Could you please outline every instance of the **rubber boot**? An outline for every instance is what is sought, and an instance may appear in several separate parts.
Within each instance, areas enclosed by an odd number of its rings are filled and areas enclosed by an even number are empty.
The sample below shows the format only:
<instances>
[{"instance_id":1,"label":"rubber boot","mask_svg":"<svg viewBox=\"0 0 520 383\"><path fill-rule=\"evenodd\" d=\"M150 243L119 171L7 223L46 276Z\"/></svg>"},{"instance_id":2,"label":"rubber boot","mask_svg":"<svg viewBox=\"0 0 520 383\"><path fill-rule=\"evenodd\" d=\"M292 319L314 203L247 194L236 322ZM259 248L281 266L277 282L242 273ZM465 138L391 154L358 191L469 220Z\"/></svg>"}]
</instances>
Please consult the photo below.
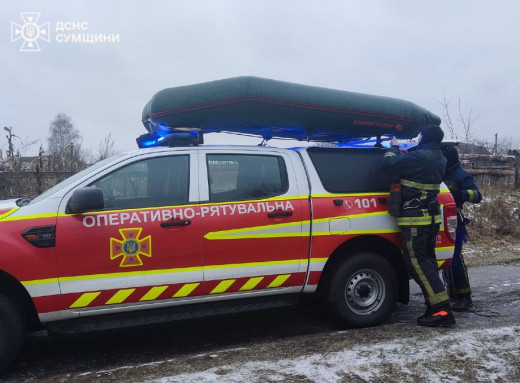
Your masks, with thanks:
<instances>
[{"instance_id":1,"label":"rubber boot","mask_svg":"<svg viewBox=\"0 0 520 383\"><path fill-rule=\"evenodd\" d=\"M464 295L459 295L452 301L451 306L452 310L458 312L462 311L466 311L471 307L473 306L473 301L472 303L471 295L467 294L462 294Z\"/></svg>"},{"instance_id":2,"label":"rubber boot","mask_svg":"<svg viewBox=\"0 0 520 383\"><path fill-rule=\"evenodd\" d=\"M456 324L455 318L452 311L450 306L446 306L436 309L427 309L425 314L417 319L417 324L420 326L433 327L446 326L450 326Z\"/></svg>"}]
</instances>

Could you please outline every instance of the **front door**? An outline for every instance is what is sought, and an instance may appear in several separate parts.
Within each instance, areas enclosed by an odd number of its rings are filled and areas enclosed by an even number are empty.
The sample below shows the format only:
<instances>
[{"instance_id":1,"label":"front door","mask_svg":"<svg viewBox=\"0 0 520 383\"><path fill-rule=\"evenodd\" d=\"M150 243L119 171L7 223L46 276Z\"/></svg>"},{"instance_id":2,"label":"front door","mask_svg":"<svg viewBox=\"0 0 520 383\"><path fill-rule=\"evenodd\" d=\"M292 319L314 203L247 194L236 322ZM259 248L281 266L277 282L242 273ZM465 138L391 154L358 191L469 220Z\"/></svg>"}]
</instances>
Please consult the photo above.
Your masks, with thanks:
<instances>
[{"instance_id":1,"label":"front door","mask_svg":"<svg viewBox=\"0 0 520 383\"><path fill-rule=\"evenodd\" d=\"M200 208L197 202L190 203L190 154L179 154L138 159L103 175L92 181L88 186L101 189L105 200L105 210L80 214L60 213L57 222L56 245L60 285L65 306L70 310L82 312L92 310L96 311L117 308L129 309L135 305L158 304L170 304L176 300L202 294L201 221L197 214Z\"/></svg>"}]
</instances>

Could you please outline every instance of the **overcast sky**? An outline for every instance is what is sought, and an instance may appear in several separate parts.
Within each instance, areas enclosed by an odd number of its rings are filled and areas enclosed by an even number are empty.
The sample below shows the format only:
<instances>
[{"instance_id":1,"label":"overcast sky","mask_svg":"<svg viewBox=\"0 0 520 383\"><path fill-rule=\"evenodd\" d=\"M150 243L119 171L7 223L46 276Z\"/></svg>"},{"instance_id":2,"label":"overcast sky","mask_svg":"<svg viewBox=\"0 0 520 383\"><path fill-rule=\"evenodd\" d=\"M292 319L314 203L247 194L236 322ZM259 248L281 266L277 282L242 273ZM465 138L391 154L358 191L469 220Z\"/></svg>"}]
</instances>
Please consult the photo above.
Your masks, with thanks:
<instances>
[{"instance_id":1,"label":"overcast sky","mask_svg":"<svg viewBox=\"0 0 520 383\"><path fill-rule=\"evenodd\" d=\"M251 75L293 82L405 99L424 107L442 117L444 112L441 102L444 97L451 100L451 112L458 134L464 136L462 125L456 121L459 98L465 118L479 116L472 126L474 138L492 141L496 132L500 138L520 136L518 117L520 105L520 0L479 1L461 0L418 1L414 0L246 0L66 1L24 1L0 0L0 126L13 127L13 132L24 141L39 140L46 149L50 121L59 113L67 113L83 137L84 146L93 149L111 132L118 150L136 149L135 138L146 131L140 121L143 108L155 92L165 88L243 75ZM37 23L41 33L49 25L49 42L40 37L35 43L40 52L20 52L24 39L12 40L12 32L27 24L20 12L41 13ZM63 41L72 34L119 36L119 41L91 43ZM84 29L56 31L61 22L63 26L81 25ZM0 148L5 152L7 140L1 135ZM206 137L206 143L220 140ZM242 142L240 138L233 138L235 144ZM29 152L37 152L38 144Z\"/></svg>"}]
</instances>

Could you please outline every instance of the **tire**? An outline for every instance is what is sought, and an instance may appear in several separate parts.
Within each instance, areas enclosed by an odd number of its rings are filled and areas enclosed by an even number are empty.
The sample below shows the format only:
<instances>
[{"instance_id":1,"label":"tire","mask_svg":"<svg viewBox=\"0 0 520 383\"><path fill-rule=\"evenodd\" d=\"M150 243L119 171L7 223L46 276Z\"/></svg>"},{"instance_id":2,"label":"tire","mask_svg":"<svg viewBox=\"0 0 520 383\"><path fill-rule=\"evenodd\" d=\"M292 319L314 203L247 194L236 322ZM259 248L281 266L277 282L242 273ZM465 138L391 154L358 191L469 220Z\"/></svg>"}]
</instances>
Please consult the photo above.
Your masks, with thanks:
<instances>
[{"instance_id":1,"label":"tire","mask_svg":"<svg viewBox=\"0 0 520 383\"><path fill-rule=\"evenodd\" d=\"M383 323L390 317L396 306L398 295L398 279L396 273L390 263L384 257L372 252L362 252L354 255L344 260L335 271L330 281L328 295L330 307L339 317L342 321L351 326L360 327L366 327L375 326Z\"/></svg>"},{"instance_id":2,"label":"tire","mask_svg":"<svg viewBox=\"0 0 520 383\"><path fill-rule=\"evenodd\" d=\"M25 333L25 326L21 315L17 307L7 298L4 295L0 294L0 375L4 373L17 356L23 344Z\"/></svg>"}]
</instances>

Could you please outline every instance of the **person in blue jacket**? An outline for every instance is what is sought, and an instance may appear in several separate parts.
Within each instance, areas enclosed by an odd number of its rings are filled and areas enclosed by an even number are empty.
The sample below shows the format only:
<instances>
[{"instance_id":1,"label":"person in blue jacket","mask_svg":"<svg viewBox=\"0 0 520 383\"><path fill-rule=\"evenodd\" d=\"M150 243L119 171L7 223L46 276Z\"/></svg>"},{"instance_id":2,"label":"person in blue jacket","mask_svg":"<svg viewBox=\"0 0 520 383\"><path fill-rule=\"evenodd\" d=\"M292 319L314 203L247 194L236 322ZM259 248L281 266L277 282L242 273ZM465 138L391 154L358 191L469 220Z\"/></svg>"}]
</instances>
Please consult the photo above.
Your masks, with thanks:
<instances>
[{"instance_id":1,"label":"person in blue jacket","mask_svg":"<svg viewBox=\"0 0 520 383\"><path fill-rule=\"evenodd\" d=\"M468 234L466 230L466 225L469 221L462 213L464 202L477 203L481 202L482 196L471 175L463 169L459 160L457 149L453 146L447 146L443 148L443 153L447 160L446 170L444 180L454 198L458 212L455 247L452 262L449 268L443 271L443 275L447 285L453 311L466 311L473 305L469 280L467 270L462 253L462 248L467 239Z\"/></svg>"}]
</instances>

